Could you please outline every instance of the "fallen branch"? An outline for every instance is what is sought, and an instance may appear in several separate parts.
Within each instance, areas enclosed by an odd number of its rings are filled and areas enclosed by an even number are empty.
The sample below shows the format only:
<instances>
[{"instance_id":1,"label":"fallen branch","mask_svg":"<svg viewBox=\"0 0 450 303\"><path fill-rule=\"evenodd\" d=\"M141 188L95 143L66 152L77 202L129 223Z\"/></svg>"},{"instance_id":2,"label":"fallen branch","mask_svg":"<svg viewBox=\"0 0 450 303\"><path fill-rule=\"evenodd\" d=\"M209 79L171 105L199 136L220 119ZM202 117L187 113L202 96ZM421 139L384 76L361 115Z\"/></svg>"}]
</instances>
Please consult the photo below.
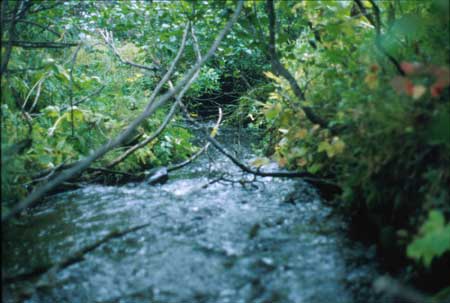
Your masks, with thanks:
<instances>
[{"instance_id":1,"label":"fallen branch","mask_svg":"<svg viewBox=\"0 0 450 303\"><path fill-rule=\"evenodd\" d=\"M163 131L170 121L175 113L175 112L180 101L190 84L194 81L198 74L194 74L194 76L183 89L178 96L176 101L161 125L153 134L141 142L133 146L118 157L106 165L107 169L112 167L125 160L130 155L140 148L146 145L152 141ZM174 70L176 65L180 59L186 44L187 34L189 30L190 24L188 24L184 32L181 45L175 58L170 67L156 87L151 96L149 103L153 103L157 95L163 86L170 78ZM99 31L105 41L111 48L120 61L131 66L138 67L142 69L150 69L150 67L133 63L134 62L128 61L123 59L114 44L112 33L105 31Z\"/></svg>"},{"instance_id":2,"label":"fallen branch","mask_svg":"<svg viewBox=\"0 0 450 303\"><path fill-rule=\"evenodd\" d=\"M127 178L125 182L134 181L139 181L149 177L149 172L145 172L137 174L133 174L119 171L102 168L88 168L88 170L108 173L118 175L122 175ZM175 171L182 168L191 163L207 150L210 144L209 142L195 153L187 159L179 163L171 165L167 167L167 172ZM211 136L214 136L217 132L223 117L223 114L221 108L219 108L219 116L217 121L211 132ZM119 183L123 182L123 180L119 180Z\"/></svg>"},{"instance_id":3,"label":"fallen branch","mask_svg":"<svg viewBox=\"0 0 450 303\"><path fill-rule=\"evenodd\" d=\"M117 230L114 230L110 232L105 236L91 244L84 247L78 250L74 253L64 258L60 261L37 267L25 273L20 274L12 276L2 277L2 283L8 284L26 280L32 279L47 273L54 274L58 271L68 267L83 260L85 255L89 253L98 248L98 247L112 239L122 237L128 234L140 230L150 225L154 222L152 221L139 225L125 229L121 231ZM35 284L38 287L42 287L44 283L41 281ZM151 219L164 215L163 214L159 214L157 215L153 215Z\"/></svg>"},{"instance_id":4,"label":"fallen branch","mask_svg":"<svg viewBox=\"0 0 450 303\"><path fill-rule=\"evenodd\" d=\"M52 168L45 169L40 171L31 177L31 183L42 181L49 178L49 177L55 173L60 170L69 168L74 166L74 163L72 163L66 164L67 160L65 160L65 161L58 165ZM40 178L43 178L41 181Z\"/></svg>"},{"instance_id":5,"label":"fallen branch","mask_svg":"<svg viewBox=\"0 0 450 303\"><path fill-rule=\"evenodd\" d=\"M177 99L172 106L169 112L162 123L154 133L153 133L144 140L136 144L127 150L115 159L106 165L107 168L111 168L123 161L129 156L137 150L143 147L158 137L161 133L166 127L173 117L178 107L185 90L177 97Z\"/></svg>"},{"instance_id":6,"label":"fallen branch","mask_svg":"<svg viewBox=\"0 0 450 303\"><path fill-rule=\"evenodd\" d=\"M172 106L169 112L166 116L163 122L157 130L150 136L141 142L135 145L126 151L121 155L117 158L109 163L106 167L110 168L116 165L124 160L135 151L140 148L146 145L156 138L165 128L168 124L172 118L182 99L189 86L188 84L180 93L177 97L175 102ZM209 147L210 143L208 143L194 154L183 162L169 166L167 169L168 172L180 169L185 166L192 162L200 156ZM202 59L196 36L193 27L191 27L191 34L194 42L194 46L196 53L198 62ZM221 108L219 108L219 116L215 126L212 132L212 137L217 131L218 127L219 127L223 117L223 113ZM134 175L128 174L129 177L133 177L135 181L136 180L146 177L146 174ZM198 71L189 82L192 83L198 77L199 73ZM120 174L125 174L125 173L103 169L103 171L115 173ZM173 85L169 79L169 83L170 89L173 89ZM112 46L115 44L111 44Z\"/></svg>"},{"instance_id":7,"label":"fallen branch","mask_svg":"<svg viewBox=\"0 0 450 303\"><path fill-rule=\"evenodd\" d=\"M206 151L210 145L209 141L198 151L190 157L184 161L180 163L173 165L172 165L167 168L168 172L169 172L180 169L185 166L189 164L199 157L202 153ZM217 121L216 124L211 132L210 136L214 137L217 133L221 122L222 121L223 113L221 108L219 108L219 116Z\"/></svg>"},{"instance_id":8,"label":"fallen branch","mask_svg":"<svg viewBox=\"0 0 450 303\"><path fill-rule=\"evenodd\" d=\"M234 13L231 18L217 36L204 58L193 66L177 84L174 88L163 95L154 102L149 102L143 112L123 131L119 135L102 146L90 155L79 161L75 166L64 171L57 177L40 187L36 189L24 199L13 207L9 212L2 214L2 218L1 222L4 223L25 209L34 205L48 192L63 182L86 169L93 162L115 147L119 145L130 136L135 129L146 119L155 112L158 108L183 89L188 83L191 78L199 71L201 67L208 59L212 57L224 37L236 21L239 15L243 5L243 0L240 0Z\"/></svg>"},{"instance_id":9,"label":"fallen branch","mask_svg":"<svg viewBox=\"0 0 450 303\"><path fill-rule=\"evenodd\" d=\"M224 175L223 174L221 175L220 176L208 181L208 182L202 185L201 188L206 188L211 185L221 181Z\"/></svg>"},{"instance_id":10,"label":"fallen branch","mask_svg":"<svg viewBox=\"0 0 450 303\"><path fill-rule=\"evenodd\" d=\"M258 169L254 169L248 166L234 156L221 145L214 137L210 135L205 127L201 125L191 118L185 105L181 104L182 109L186 118L197 127L202 130L202 137L210 143L221 153L229 159L244 172L263 177L281 177L298 178L302 178L303 180L311 182L317 185L323 184L324 185L339 188L337 184L328 180L322 179L324 178L319 178L308 172L287 172L281 171L263 172Z\"/></svg>"},{"instance_id":11,"label":"fallen branch","mask_svg":"<svg viewBox=\"0 0 450 303\"><path fill-rule=\"evenodd\" d=\"M113 170L97 167L91 167L86 170L94 171L105 172L105 173L116 174L122 175L130 177L136 177L136 175L125 172L124 172Z\"/></svg>"},{"instance_id":12,"label":"fallen branch","mask_svg":"<svg viewBox=\"0 0 450 303\"><path fill-rule=\"evenodd\" d=\"M108 168L110 168L125 160L126 158L137 150L143 147L158 137L167 126L172 119L185 93L192 83L198 78L199 72L194 74L194 75L182 91L178 95L168 114L166 116L163 122L154 133L141 142L133 146L118 157L105 166ZM194 43L194 47L196 51L197 55L197 62L201 61L201 56L193 27L191 27L191 33ZM174 66L177 62L181 56L177 56L162 81L166 78L169 83L170 89L173 90L173 85L169 79ZM115 47L113 42L108 40L107 36L105 34L105 41L108 41L109 45L117 52L116 55L121 58ZM184 35L183 38L182 46L183 50L186 40L186 35ZM127 64L134 66L131 61L126 61ZM187 33L189 27L187 27L185 34ZM181 48L179 53L181 55Z\"/></svg>"}]
</instances>

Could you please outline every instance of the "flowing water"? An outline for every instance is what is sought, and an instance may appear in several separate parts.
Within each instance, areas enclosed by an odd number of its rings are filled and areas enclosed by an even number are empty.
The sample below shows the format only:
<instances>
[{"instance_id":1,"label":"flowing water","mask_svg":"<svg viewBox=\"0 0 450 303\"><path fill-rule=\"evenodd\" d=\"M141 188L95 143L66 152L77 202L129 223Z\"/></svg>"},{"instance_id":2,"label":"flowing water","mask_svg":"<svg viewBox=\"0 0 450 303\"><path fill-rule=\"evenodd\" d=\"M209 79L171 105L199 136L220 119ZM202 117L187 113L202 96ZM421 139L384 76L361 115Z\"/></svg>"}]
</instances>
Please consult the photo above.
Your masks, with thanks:
<instances>
[{"instance_id":1,"label":"flowing water","mask_svg":"<svg viewBox=\"0 0 450 303\"><path fill-rule=\"evenodd\" d=\"M51 275L50 286L33 290L33 282L3 285L3 302L15 302L24 289L31 288L29 295L23 302L87 302L234 303L246 302L265 303L321 303L382 302L370 287L378 274L374 250L347 238L345 221L323 203L314 188L300 180L261 178L252 183L246 183L240 171L211 147L207 153L188 166L171 174L167 184L152 186L143 183L114 186L90 185L78 190L57 195L25 217L25 224L9 227L3 231L2 250L2 273L7 276L27 271L40 265L59 260L105 236L112 230L121 230L151 221L149 226L119 238L112 239L86 255L84 259ZM218 138L248 161L252 156L248 144L256 139L248 133L238 146L236 131L227 131ZM217 181L217 175L227 172L226 180Z\"/></svg>"}]
</instances>

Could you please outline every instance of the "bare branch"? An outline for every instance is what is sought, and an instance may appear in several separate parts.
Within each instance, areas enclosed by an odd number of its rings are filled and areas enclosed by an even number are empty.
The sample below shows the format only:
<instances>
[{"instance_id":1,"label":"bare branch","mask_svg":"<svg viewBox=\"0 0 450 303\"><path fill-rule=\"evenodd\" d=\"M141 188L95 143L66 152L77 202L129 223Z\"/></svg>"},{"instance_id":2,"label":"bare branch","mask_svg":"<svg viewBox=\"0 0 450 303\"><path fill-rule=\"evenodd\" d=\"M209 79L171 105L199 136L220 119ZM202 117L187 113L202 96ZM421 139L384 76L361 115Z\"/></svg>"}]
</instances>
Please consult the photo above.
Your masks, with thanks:
<instances>
[{"instance_id":1,"label":"bare branch","mask_svg":"<svg viewBox=\"0 0 450 303\"><path fill-rule=\"evenodd\" d=\"M199 157L202 153L206 151L210 145L208 141L202 148L190 157L184 161L180 163L170 166L167 169L169 172L172 171L179 169L189 164ZM219 112L218 119L209 136L214 137L217 132L223 117L223 113L221 108L219 108Z\"/></svg>"},{"instance_id":2,"label":"bare branch","mask_svg":"<svg viewBox=\"0 0 450 303\"><path fill-rule=\"evenodd\" d=\"M187 35L189 31L190 23L188 23L183 34L181 45L171 65L152 93L150 100L147 106L147 108L151 106L154 102L157 96L165 83L169 80L173 73L177 64L180 59L185 47L186 43ZM103 37L106 42L113 50L116 55L119 59L121 61L126 64L143 69L147 70L151 70L151 67L146 66L142 65L123 59L120 55L113 42L113 37L111 32L104 31L100 31Z\"/></svg>"},{"instance_id":3,"label":"bare branch","mask_svg":"<svg viewBox=\"0 0 450 303\"><path fill-rule=\"evenodd\" d=\"M127 60L122 57L120 53L117 49L114 42L113 35L112 33L105 30L98 30L98 31L107 45L108 45L115 55L122 63L138 68L150 71L160 70L160 66L155 64L155 66L149 66L140 64Z\"/></svg>"},{"instance_id":4,"label":"bare branch","mask_svg":"<svg viewBox=\"0 0 450 303\"><path fill-rule=\"evenodd\" d=\"M93 97L94 96L100 93L106 86L107 85L103 85L96 90L90 94L86 96L79 100L73 102L73 106L78 106L78 105L83 103L87 101ZM66 105L61 108L61 111L63 111L69 108L70 106L68 105Z\"/></svg>"},{"instance_id":5,"label":"bare branch","mask_svg":"<svg viewBox=\"0 0 450 303\"><path fill-rule=\"evenodd\" d=\"M212 136L208 132L206 128L198 123L193 119L190 116L186 107L184 104L180 104L186 118L192 123L199 128L203 130L202 137L210 143L220 152L229 159L244 172L252 174L257 176L268 177L288 177L295 178L299 177L309 181L320 182L331 184L337 186L337 185L331 182L326 180L320 179L311 174L307 172L261 172L260 170L256 170L248 166L241 161L235 157Z\"/></svg>"},{"instance_id":6,"label":"bare branch","mask_svg":"<svg viewBox=\"0 0 450 303\"><path fill-rule=\"evenodd\" d=\"M380 11L378 7L374 1L370 1L373 7L374 13L375 13L375 17L368 13L366 9L361 0L354 0L362 14L374 27L376 31L377 35L375 40L375 44L382 54L387 57L390 62L394 65L397 71L400 75L405 76L405 74L400 65L398 61L392 56L386 50L381 43L380 39L381 35L381 24Z\"/></svg>"},{"instance_id":7,"label":"bare branch","mask_svg":"<svg viewBox=\"0 0 450 303\"><path fill-rule=\"evenodd\" d=\"M106 167L110 168L115 166L126 159L129 156L137 150L143 147L157 138L166 127L173 117L178 107L181 100L181 98L177 98L177 100L172 106L169 112L162 123L154 133L153 133L144 140L133 146L127 150L122 154L118 157L106 165Z\"/></svg>"},{"instance_id":8,"label":"bare branch","mask_svg":"<svg viewBox=\"0 0 450 303\"><path fill-rule=\"evenodd\" d=\"M4 72L7 73L21 73L31 71L41 70L47 67L47 66L43 65L45 66L32 67L16 69L8 69Z\"/></svg>"},{"instance_id":9,"label":"bare branch","mask_svg":"<svg viewBox=\"0 0 450 303\"><path fill-rule=\"evenodd\" d=\"M78 174L91 165L91 163L101 157L113 148L120 144L129 137L136 128L140 124L151 115L162 105L184 88L192 77L197 73L205 62L213 56L223 38L229 31L232 26L236 21L241 11L244 2L240 0L234 13L231 18L217 36L204 58L193 66L177 84L174 88L163 95L155 102L149 102L144 111L122 132L116 137L105 144L90 155L81 160L73 167L61 172L60 175L47 183L36 189L24 199L13 207L10 212L2 214L2 222L3 224L26 208L34 205L48 192L63 182Z\"/></svg>"},{"instance_id":10,"label":"bare branch","mask_svg":"<svg viewBox=\"0 0 450 303\"><path fill-rule=\"evenodd\" d=\"M26 20L17 20L17 23L23 23L32 25L40 28L44 31L47 31L58 37L62 36L61 35L61 34L56 31L52 29L48 26L47 27L38 23L32 21Z\"/></svg>"},{"instance_id":11,"label":"bare branch","mask_svg":"<svg viewBox=\"0 0 450 303\"><path fill-rule=\"evenodd\" d=\"M210 144L208 141L199 151L186 160L182 162L175 165L170 166L166 169L170 172L179 169L187 165L196 159L207 150ZM196 35L195 34L194 27L192 27L191 30L191 35L193 39L193 43L197 59L199 62L202 58L199 46ZM211 136L214 137L217 132L223 117L223 113L221 108L219 106L219 112L218 119L211 133ZM181 97L179 101L185 111L186 111L186 107L184 105L181 101ZM198 76L199 72L198 73L197 71L196 76Z\"/></svg>"},{"instance_id":12,"label":"bare branch","mask_svg":"<svg viewBox=\"0 0 450 303\"><path fill-rule=\"evenodd\" d=\"M292 75L282 64L279 59L278 55L276 51L275 30L275 24L276 20L273 2L273 0L267 0L266 7L268 12L269 18L269 51L271 59L272 68L276 74L283 76L289 83L294 93L299 100L300 101L305 101L305 94L299 86L296 80ZM301 106L301 108L304 112L306 116L312 123L317 124L324 128L328 128L328 122L323 119L316 114L314 112L310 107L305 106Z\"/></svg>"},{"instance_id":13,"label":"bare branch","mask_svg":"<svg viewBox=\"0 0 450 303\"><path fill-rule=\"evenodd\" d=\"M61 261L37 267L28 272L13 276L7 277L2 277L2 283L11 283L27 279L29 279L48 273L55 273L60 270L66 268L75 263L82 261L85 255L93 251L100 246L112 239L122 237L128 234L140 230L150 225L154 222L152 221L146 223L122 230L123 231L114 230L110 232L105 236L91 244L84 247L78 250L74 253L62 259ZM40 281L38 286L42 287L46 282ZM163 214L158 214L151 217L153 219Z\"/></svg>"},{"instance_id":14,"label":"bare branch","mask_svg":"<svg viewBox=\"0 0 450 303\"><path fill-rule=\"evenodd\" d=\"M69 87L69 100L71 108L72 109L70 113L71 115L71 134L73 138L74 136L74 116L73 105L74 107L73 100L73 87L74 83L73 78L73 72L78 54L81 49L82 45L81 42L76 49L72 57L71 61L71 65L69 77L70 78Z\"/></svg>"},{"instance_id":15,"label":"bare branch","mask_svg":"<svg viewBox=\"0 0 450 303\"><path fill-rule=\"evenodd\" d=\"M58 42L36 41L30 41L12 40L8 40L6 41L2 41L2 45L3 44L29 49L48 48L54 48L56 49L61 48L74 47L79 45L79 42L66 43Z\"/></svg>"},{"instance_id":16,"label":"bare branch","mask_svg":"<svg viewBox=\"0 0 450 303\"><path fill-rule=\"evenodd\" d=\"M121 155L117 158L110 162L106 167L110 168L125 160L126 158L137 150L143 147L155 139L166 127L173 117L180 102L185 93L190 86L197 77L199 73L195 73L186 86L182 90L178 96L175 102L172 106L169 112L166 116L163 122L157 130L150 136L141 142L135 145L126 151ZM170 76L173 72L175 66L179 60L184 49L186 42L187 34L190 26L187 26L183 35L182 42L179 50L177 55L169 69L158 84L150 98L150 105L155 99L157 94L165 83L168 81ZM126 63L130 65L135 66L132 62L127 61ZM117 56L121 57L117 52ZM111 44L115 49L114 44Z\"/></svg>"}]
</instances>

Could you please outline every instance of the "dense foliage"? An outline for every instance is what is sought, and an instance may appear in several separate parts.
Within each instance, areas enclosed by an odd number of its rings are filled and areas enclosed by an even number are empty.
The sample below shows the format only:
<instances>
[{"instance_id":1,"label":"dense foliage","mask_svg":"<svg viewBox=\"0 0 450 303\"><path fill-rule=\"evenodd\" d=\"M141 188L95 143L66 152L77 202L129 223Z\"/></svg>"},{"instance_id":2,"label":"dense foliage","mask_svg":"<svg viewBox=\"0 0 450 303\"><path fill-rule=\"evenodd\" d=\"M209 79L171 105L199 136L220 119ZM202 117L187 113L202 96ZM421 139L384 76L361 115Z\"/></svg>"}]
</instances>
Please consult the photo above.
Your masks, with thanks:
<instances>
[{"instance_id":1,"label":"dense foliage","mask_svg":"<svg viewBox=\"0 0 450 303\"><path fill-rule=\"evenodd\" d=\"M304 105L308 105L328 121L328 129L308 120L287 80L270 72L265 74L273 82L273 89L249 114L259 117L257 123L270 129L267 139L266 154L277 160L280 165L292 169L301 169L333 179L342 188L342 195L336 198L339 206L350 215L355 223L371 230L371 234L362 234L365 238L371 236L378 240L384 254L398 264L406 255L437 271L448 265L450 243L449 202L450 167L449 40L449 26L448 3L444 1L404 2L379 2L381 32L377 34L377 29L364 17L352 14L356 5L348 2L305 1L292 6L279 4L279 25L282 32L287 16L292 15L305 25L295 38L279 44L282 61L306 91ZM401 71L389 60L388 55L397 58ZM367 11L376 7L366 2ZM449 275L447 270L442 276Z\"/></svg>"},{"instance_id":2,"label":"dense foliage","mask_svg":"<svg viewBox=\"0 0 450 303\"><path fill-rule=\"evenodd\" d=\"M370 230L363 237L375 240L388 259L408 265L406 274L413 278L419 273L448 275L450 255L450 138L449 9L447 0L411 1L319 1L276 1L275 48L281 63L294 78L304 95L302 101L289 80L274 68L273 55L270 50L268 3L261 1L245 1L242 16L220 46L214 58L202 67L200 74L185 96L192 118L200 114L205 104L226 105L229 125L243 124L264 130L266 135L260 147L262 154L252 165L259 167L273 159L283 168L308 172L336 183L342 192L334 198L335 204L357 225ZM7 59L7 66L2 72L2 208L7 209L20 200L58 168L83 158L115 136L143 110L150 95L175 56L188 20L194 25L203 54L215 38L216 32L228 19L234 10L234 1L211 1L65 2L3 1L2 6L2 67ZM113 169L131 173L184 160L197 151L192 132L184 126L179 114L157 139L137 150ZM146 138L159 127L169 110L169 106L159 110L142 124L131 139L95 163L95 167L105 167L131 146ZM176 82L195 60L195 50L191 40L172 78ZM106 44L99 32L106 29L112 32L119 56ZM323 125L313 122L305 111L305 106L327 122ZM124 61L155 67L153 71L131 66ZM443 280L430 287L435 291L446 286ZM24 12L17 23L7 19ZM15 41L8 55L8 41Z\"/></svg>"}]
</instances>

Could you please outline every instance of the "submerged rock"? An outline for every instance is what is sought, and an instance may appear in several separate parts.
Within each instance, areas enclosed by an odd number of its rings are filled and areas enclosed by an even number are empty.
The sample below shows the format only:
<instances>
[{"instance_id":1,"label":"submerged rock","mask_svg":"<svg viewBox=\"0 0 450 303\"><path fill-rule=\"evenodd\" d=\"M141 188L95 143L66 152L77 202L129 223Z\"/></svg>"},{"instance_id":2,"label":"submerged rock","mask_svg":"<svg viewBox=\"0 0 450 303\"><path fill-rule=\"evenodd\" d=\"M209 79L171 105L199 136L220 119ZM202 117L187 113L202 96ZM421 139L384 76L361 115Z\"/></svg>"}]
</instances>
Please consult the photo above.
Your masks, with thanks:
<instances>
[{"instance_id":1,"label":"submerged rock","mask_svg":"<svg viewBox=\"0 0 450 303\"><path fill-rule=\"evenodd\" d=\"M168 171L167 167L159 167L154 169L149 172L149 175L146 180L146 183L150 185L161 184L163 184L168 181L169 176L168 175Z\"/></svg>"}]
</instances>

